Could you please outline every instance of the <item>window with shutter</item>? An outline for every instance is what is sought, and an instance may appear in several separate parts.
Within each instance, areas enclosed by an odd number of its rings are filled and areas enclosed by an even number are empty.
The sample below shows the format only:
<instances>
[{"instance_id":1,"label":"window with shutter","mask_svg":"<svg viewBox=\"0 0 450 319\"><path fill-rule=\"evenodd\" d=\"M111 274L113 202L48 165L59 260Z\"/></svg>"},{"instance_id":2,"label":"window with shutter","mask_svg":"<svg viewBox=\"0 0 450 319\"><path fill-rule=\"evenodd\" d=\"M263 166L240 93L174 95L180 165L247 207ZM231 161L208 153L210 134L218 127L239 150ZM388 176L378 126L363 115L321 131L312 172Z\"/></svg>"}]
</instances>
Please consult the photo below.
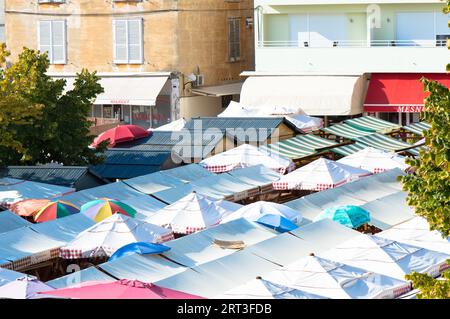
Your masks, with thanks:
<instances>
[{"instance_id":1,"label":"window with shutter","mask_svg":"<svg viewBox=\"0 0 450 319\"><path fill-rule=\"evenodd\" d=\"M114 48L114 63L119 64L142 64L143 60L143 48L142 41L143 43L142 30L142 19L134 19L128 20L122 19L113 20Z\"/></svg>"},{"instance_id":2,"label":"window with shutter","mask_svg":"<svg viewBox=\"0 0 450 319\"><path fill-rule=\"evenodd\" d=\"M51 64L66 64L66 24L65 20L54 20L50 21L39 21L39 32L38 30L39 38L39 43L38 47L41 52L47 52L49 60Z\"/></svg>"},{"instance_id":3,"label":"window with shutter","mask_svg":"<svg viewBox=\"0 0 450 319\"><path fill-rule=\"evenodd\" d=\"M230 62L239 61L240 59L240 17L230 17L232 18L228 18L228 54L229 60Z\"/></svg>"}]
</instances>

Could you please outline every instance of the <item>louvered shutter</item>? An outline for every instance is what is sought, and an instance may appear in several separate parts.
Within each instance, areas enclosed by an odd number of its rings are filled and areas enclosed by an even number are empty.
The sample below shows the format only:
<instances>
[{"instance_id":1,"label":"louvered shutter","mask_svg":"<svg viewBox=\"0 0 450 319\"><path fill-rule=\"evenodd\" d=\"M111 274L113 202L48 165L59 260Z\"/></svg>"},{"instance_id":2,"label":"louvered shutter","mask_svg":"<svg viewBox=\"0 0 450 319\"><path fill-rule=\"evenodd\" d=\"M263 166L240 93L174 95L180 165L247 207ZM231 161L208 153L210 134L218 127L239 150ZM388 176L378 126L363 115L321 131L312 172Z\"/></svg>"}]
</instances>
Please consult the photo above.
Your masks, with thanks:
<instances>
[{"instance_id":1,"label":"louvered shutter","mask_svg":"<svg viewBox=\"0 0 450 319\"><path fill-rule=\"evenodd\" d=\"M52 58L51 63L56 64L66 64L66 23L63 19L62 21L52 21Z\"/></svg>"},{"instance_id":2,"label":"louvered shutter","mask_svg":"<svg viewBox=\"0 0 450 319\"><path fill-rule=\"evenodd\" d=\"M234 35L234 26L233 28L234 20L231 18L229 18L228 21L228 51L229 61L234 61L234 47L233 43Z\"/></svg>"},{"instance_id":3,"label":"louvered shutter","mask_svg":"<svg viewBox=\"0 0 450 319\"><path fill-rule=\"evenodd\" d=\"M128 20L128 53L129 51L128 62L131 63L135 63L139 64L142 63L142 19L138 19L134 20Z\"/></svg>"},{"instance_id":4,"label":"louvered shutter","mask_svg":"<svg viewBox=\"0 0 450 319\"><path fill-rule=\"evenodd\" d=\"M128 63L128 49L127 47L128 39L127 20L113 20L114 50L114 63L120 63L124 64Z\"/></svg>"},{"instance_id":5,"label":"louvered shutter","mask_svg":"<svg viewBox=\"0 0 450 319\"><path fill-rule=\"evenodd\" d=\"M52 61L52 54L51 43L52 39L51 30L51 21L39 21L39 50L42 52L48 52L48 57L50 61L51 63Z\"/></svg>"},{"instance_id":6,"label":"louvered shutter","mask_svg":"<svg viewBox=\"0 0 450 319\"><path fill-rule=\"evenodd\" d=\"M240 60L240 18L235 18L234 21L234 55L235 61L238 60Z\"/></svg>"}]
</instances>

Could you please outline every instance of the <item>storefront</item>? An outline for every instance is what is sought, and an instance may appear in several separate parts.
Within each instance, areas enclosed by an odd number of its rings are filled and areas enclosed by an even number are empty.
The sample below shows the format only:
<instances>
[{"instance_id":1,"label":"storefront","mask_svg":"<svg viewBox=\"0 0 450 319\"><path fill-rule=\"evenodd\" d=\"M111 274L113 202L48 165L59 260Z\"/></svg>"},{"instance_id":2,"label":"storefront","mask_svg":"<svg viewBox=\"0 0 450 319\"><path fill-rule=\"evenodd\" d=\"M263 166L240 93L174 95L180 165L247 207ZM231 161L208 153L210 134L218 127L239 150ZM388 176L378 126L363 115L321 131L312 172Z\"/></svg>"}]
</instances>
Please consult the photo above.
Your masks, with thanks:
<instances>
[{"instance_id":1,"label":"storefront","mask_svg":"<svg viewBox=\"0 0 450 319\"><path fill-rule=\"evenodd\" d=\"M420 121L420 112L422 112L424 107L424 100L427 95L423 88L423 84L419 81L422 77L437 81L450 88L450 75L443 73L372 73L364 105L364 112L368 115L373 115L381 119L387 120L394 123L397 123L402 126Z\"/></svg>"},{"instance_id":2,"label":"storefront","mask_svg":"<svg viewBox=\"0 0 450 319\"><path fill-rule=\"evenodd\" d=\"M98 73L104 92L98 95L92 107L91 117L100 122L115 121L130 124L138 125L146 129L159 127L172 121L175 111L175 101L173 97L178 94L178 86L173 86L173 80L169 79L170 73L157 73L143 72L141 73ZM49 74L54 78L62 78L66 80L66 90L70 90L73 86L75 74ZM173 94L173 90L177 90L176 94Z\"/></svg>"}]
</instances>

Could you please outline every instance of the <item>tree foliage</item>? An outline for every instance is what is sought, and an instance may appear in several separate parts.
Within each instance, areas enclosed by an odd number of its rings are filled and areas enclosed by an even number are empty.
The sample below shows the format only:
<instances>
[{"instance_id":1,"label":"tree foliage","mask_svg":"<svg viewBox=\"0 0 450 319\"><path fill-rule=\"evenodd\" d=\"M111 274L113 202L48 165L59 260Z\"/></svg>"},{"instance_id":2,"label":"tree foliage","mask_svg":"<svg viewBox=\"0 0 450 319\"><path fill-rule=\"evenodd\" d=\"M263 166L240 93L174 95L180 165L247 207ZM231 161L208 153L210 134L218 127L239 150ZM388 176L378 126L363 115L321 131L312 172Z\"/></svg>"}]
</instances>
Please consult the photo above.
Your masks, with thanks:
<instances>
[{"instance_id":1,"label":"tree foliage","mask_svg":"<svg viewBox=\"0 0 450 319\"><path fill-rule=\"evenodd\" d=\"M97 154L105 147L94 151L87 146L93 141L94 136L89 135L89 128L91 124L88 120L90 108L96 96L103 91L95 72L91 73L84 69L77 75L73 88L65 92L66 81L62 79L54 80L46 74L49 64L46 53L42 54L34 50L24 48L17 61L10 66L3 65L3 70L0 74L0 91L3 96L0 106L0 130L1 136L0 149L0 162L6 165L17 164L24 164L33 165L39 163L57 162L66 165L82 165L99 163L103 158ZM9 53L3 45L0 49L0 57L7 57Z\"/></svg>"},{"instance_id":2,"label":"tree foliage","mask_svg":"<svg viewBox=\"0 0 450 319\"><path fill-rule=\"evenodd\" d=\"M412 281L414 287L419 289L421 291L417 295L417 299L450 299L450 272L448 271L443 273L443 277L441 280L437 280L428 275L415 272L406 276L406 279ZM446 262L450 264L450 260Z\"/></svg>"},{"instance_id":3,"label":"tree foliage","mask_svg":"<svg viewBox=\"0 0 450 319\"><path fill-rule=\"evenodd\" d=\"M425 143L428 148L427 152L421 150L419 159L409 161L415 172L402 178L404 190L408 191L407 203L415 208L416 214L426 218L432 230L438 230L444 238L450 236L450 168L449 164L450 156L450 92L448 88L438 83L423 79L424 89L431 94L426 100L422 119L431 124L431 129L425 133ZM450 299L450 271L446 270L440 279L435 279L428 275L415 272L406 276L406 280L411 280L414 287L420 290L416 297L423 299ZM447 5L443 10L446 14L450 13L450 1L447 1ZM446 70L450 71L449 63ZM449 41L446 45L450 48Z\"/></svg>"}]
</instances>

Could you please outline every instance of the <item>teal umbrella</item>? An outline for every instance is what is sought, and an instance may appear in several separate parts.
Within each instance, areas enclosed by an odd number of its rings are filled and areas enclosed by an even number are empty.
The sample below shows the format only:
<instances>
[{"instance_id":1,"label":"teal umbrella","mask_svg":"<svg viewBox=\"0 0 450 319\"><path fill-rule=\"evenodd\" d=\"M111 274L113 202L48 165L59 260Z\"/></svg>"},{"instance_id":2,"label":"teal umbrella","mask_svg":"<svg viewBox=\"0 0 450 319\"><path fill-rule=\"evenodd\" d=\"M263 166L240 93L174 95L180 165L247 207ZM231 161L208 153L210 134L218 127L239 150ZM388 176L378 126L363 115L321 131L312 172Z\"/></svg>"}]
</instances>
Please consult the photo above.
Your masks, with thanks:
<instances>
[{"instance_id":1,"label":"teal umbrella","mask_svg":"<svg viewBox=\"0 0 450 319\"><path fill-rule=\"evenodd\" d=\"M360 207L352 205L343 205L345 206L332 207L326 209L315 218L314 221L325 219L330 219L350 228L356 228L371 221L369 212L365 210Z\"/></svg>"}]
</instances>

